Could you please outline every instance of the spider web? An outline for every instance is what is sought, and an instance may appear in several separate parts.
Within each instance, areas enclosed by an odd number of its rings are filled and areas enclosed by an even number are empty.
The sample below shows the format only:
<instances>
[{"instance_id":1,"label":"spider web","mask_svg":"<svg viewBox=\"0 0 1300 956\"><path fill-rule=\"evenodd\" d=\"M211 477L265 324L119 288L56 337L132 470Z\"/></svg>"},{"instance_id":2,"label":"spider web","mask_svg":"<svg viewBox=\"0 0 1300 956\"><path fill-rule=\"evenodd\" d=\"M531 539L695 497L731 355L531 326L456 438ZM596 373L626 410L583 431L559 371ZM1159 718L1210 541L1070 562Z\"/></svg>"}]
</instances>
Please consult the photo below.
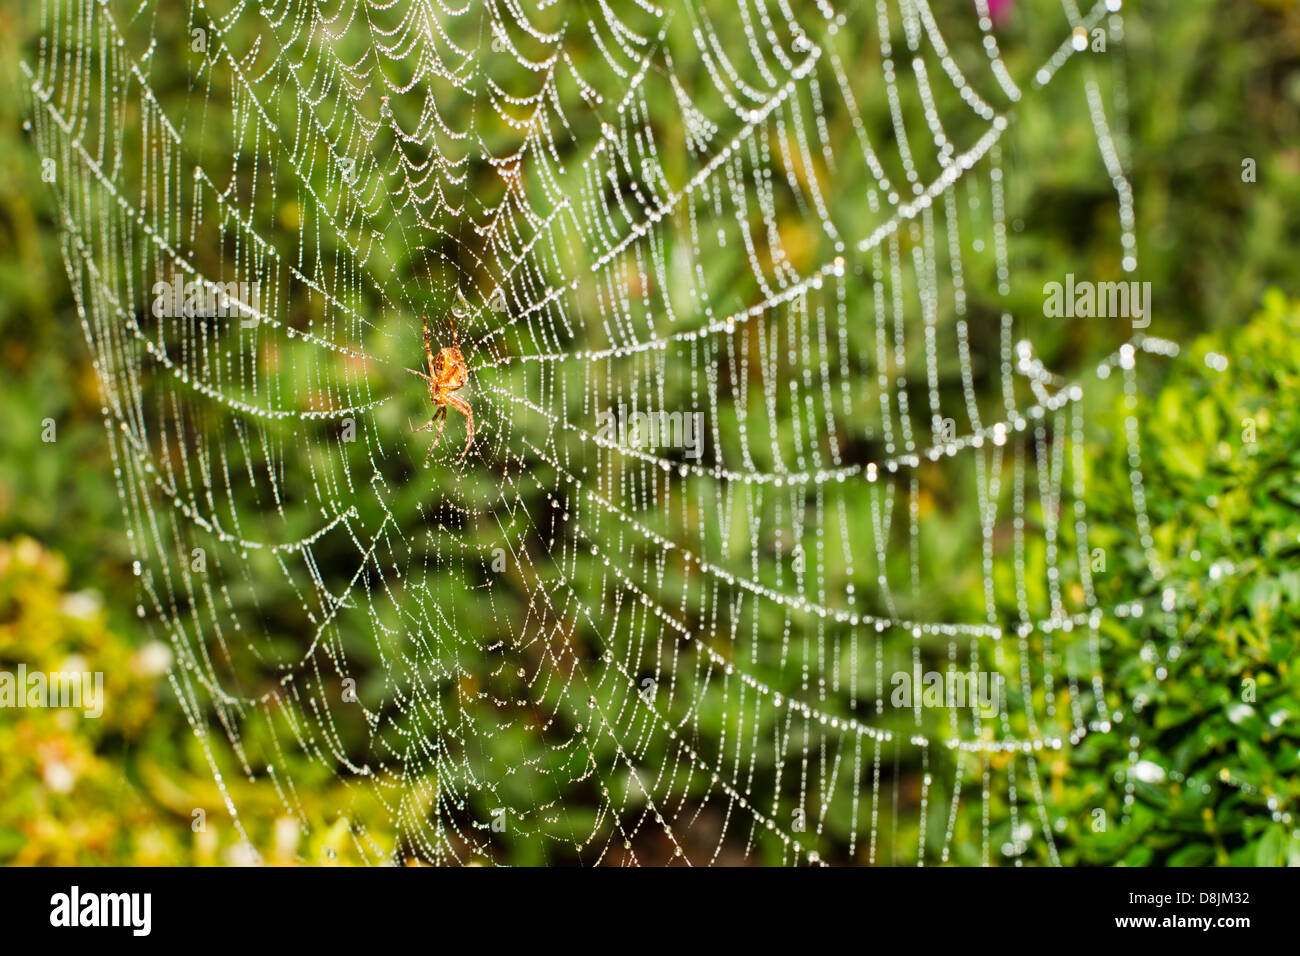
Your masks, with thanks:
<instances>
[{"instance_id":1,"label":"spider web","mask_svg":"<svg viewBox=\"0 0 1300 956\"><path fill-rule=\"evenodd\" d=\"M1004 144L1021 104L1058 80L1076 85L1095 137L1089 149L1111 188L1123 270L1137 270L1132 200L1123 169L1120 3L1033 5L1040 48L1003 53L986 0L652 2L192 2L46 0L28 77L34 138L54 173L68 273L95 369L138 583L140 626L173 647L172 681L242 839L264 847L267 822L287 816L306 834L342 825L351 856L369 862L921 862L1018 858L1032 842L1056 854L1043 766L1109 723L1098 627L1103 615L1090 574L1083 397L1096 375L1050 370L1036 355L1038 289L1015 286ZM403 370L423 367L422 316L438 347L461 341L477 438L461 462L464 420L454 412L427 468L429 392ZM893 674L1000 673L1007 689L993 712L891 703ZM697 448L633 440L617 427L641 414L702 424ZM1096 368L1133 388L1137 355L1171 345L1136 336ZM966 528L948 542L928 522L940 493L961 502ZM1078 32L1104 31L1116 49L1102 67L1074 62ZM1137 533L1148 550L1136 425L1129 440ZM206 304L159 316L180 301L158 285L198 283ZM322 815L303 795L332 785L342 799Z\"/></svg>"}]
</instances>

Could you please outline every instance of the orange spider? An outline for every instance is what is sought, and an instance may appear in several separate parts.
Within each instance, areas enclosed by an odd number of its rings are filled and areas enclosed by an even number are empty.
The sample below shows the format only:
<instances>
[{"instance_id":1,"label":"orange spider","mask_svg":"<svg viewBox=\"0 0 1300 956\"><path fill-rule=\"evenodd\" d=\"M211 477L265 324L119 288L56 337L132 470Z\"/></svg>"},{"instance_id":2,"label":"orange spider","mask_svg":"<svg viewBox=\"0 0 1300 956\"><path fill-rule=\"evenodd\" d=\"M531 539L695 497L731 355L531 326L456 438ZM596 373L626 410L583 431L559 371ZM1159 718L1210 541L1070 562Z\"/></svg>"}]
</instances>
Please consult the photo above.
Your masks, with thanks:
<instances>
[{"instance_id":1,"label":"orange spider","mask_svg":"<svg viewBox=\"0 0 1300 956\"><path fill-rule=\"evenodd\" d=\"M473 442L474 426L472 409L464 399L452 394L467 384L468 374L467 365L459 347L458 334L453 321L452 327L454 344L440 349L436 355L432 352L430 331L425 317L423 323L423 331L429 374L408 368L408 372L429 382L429 398L437 407L432 418L425 424L413 430L418 432L438 425L437 432L425 459L426 464L441 439L449 405L467 418L467 442L458 462L463 459Z\"/></svg>"}]
</instances>

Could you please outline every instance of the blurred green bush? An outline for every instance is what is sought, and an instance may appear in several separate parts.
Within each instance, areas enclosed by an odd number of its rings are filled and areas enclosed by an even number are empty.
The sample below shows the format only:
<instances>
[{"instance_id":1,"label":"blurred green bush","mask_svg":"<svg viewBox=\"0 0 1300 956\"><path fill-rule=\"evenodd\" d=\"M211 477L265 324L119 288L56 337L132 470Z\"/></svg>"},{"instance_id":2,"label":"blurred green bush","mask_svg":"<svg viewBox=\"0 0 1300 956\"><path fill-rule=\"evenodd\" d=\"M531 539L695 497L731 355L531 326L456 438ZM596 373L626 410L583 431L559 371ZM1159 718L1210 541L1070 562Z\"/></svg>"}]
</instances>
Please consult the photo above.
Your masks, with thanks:
<instances>
[{"instance_id":1,"label":"blurred green bush","mask_svg":"<svg viewBox=\"0 0 1300 956\"><path fill-rule=\"evenodd\" d=\"M232 822L205 757L204 746L177 708L165 676L172 659L167 645L152 642L139 647L111 626L102 597L95 591L70 588L67 563L28 537L0 543L0 670L12 673L23 663L29 673L102 671L107 705L97 719L75 709L21 708L0 710L0 863L24 865L206 865L252 863L239 829ZM228 783L238 804L274 821L264 829L244 830L264 862L287 865L303 859L323 864L357 862L345 822L345 810L381 822L377 807L329 777L299 792L301 813L312 823L309 841L296 818L276 814L266 791L237 776ZM371 840L384 841L382 832L371 832Z\"/></svg>"},{"instance_id":2,"label":"blurred green bush","mask_svg":"<svg viewBox=\"0 0 1300 956\"><path fill-rule=\"evenodd\" d=\"M1055 816L1066 824L1057 835L1064 864L1181 865L1300 865L1300 842L1295 819L1300 788L1300 675L1294 663L1300 650L1300 344L1300 304L1274 289L1249 324L1201 337L1185 349L1154 399L1141 398L1132 411L1121 398L1101 424L1114 440L1096 443L1091 519L1113 546L1107 572L1096 579L1099 601L1108 608L1139 602L1143 615L1104 619L1103 628L1109 710L1119 715L1112 732L1088 735L1054 771ZM1130 413L1138 420L1144 440L1142 470L1153 543L1150 555L1141 548L1134 528L1130 468L1123 432Z\"/></svg>"}]
</instances>

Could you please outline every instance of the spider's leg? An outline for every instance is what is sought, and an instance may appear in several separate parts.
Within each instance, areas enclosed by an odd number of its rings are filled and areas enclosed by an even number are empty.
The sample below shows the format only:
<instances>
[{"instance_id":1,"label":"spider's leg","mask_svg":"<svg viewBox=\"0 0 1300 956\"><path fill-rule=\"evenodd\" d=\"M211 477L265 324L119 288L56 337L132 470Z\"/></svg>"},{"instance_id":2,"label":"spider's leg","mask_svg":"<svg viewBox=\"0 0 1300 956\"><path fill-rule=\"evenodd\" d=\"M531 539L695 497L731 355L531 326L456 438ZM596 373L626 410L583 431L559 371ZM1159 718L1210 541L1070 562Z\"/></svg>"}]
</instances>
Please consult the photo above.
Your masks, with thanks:
<instances>
[{"instance_id":1,"label":"spider's leg","mask_svg":"<svg viewBox=\"0 0 1300 956\"><path fill-rule=\"evenodd\" d=\"M430 420L413 430L416 433L432 428L439 420L440 414L445 409L441 409L436 410Z\"/></svg>"},{"instance_id":2,"label":"spider's leg","mask_svg":"<svg viewBox=\"0 0 1300 956\"><path fill-rule=\"evenodd\" d=\"M438 410L430 421L431 426L436 419L438 427L434 438L426 454L425 463L426 464L439 443L444 429L447 413L446 405L440 406Z\"/></svg>"},{"instance_id":3,"label":"spider's leg","mask_svg":"<svg viewBox=\"0 0 1300 956\"><path fill-rule=\"evenodd\" d=\"M448 395L446 399L448 404L466 417L467 425L467 439L465 447L458 461L464 458L472 444L474 435L473 413L469 404L458 396Z\"/></svg>"},{"instance_id":4,"label":"spider's leg","mask_svg":"<svg viewBox=\"0 0 1300 956\"><path fill-rule=\"evenodd\" d=\"M422 315L422 322L424 345L426 352L427 364L430 375L434 375L436 371L434 357L431 346L431 334L427 322L427 315Z\"/></svg>"},{"instance_id":5,"label":"spider's leg","mask_svg":"<svg viewBox=\"0 0 1300 956\"><path fill-rule=\"evenodd\" d=\"M428 374L415 370L408 368L404 369L412 374L422 378L428 381L432 382L432 378Z\"/></svg>"}]
</instances>

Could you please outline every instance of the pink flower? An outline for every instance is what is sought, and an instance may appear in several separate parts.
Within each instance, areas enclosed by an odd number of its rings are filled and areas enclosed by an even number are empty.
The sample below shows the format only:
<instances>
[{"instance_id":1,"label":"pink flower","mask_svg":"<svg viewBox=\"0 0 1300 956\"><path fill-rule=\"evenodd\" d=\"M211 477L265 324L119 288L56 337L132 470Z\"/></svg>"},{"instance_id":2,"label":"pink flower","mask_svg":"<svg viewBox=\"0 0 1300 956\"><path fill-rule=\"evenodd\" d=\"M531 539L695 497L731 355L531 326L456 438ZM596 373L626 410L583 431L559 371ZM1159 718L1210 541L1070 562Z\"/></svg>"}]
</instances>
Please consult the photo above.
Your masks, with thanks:
<instances>
[{"instance_id":1,"label":"pink flower","mask_svg":"<svg viewBox=\"0 0 1300 956\"><path fill-rule=\"evenodd\" d=\"M1014 0L987 0L987 4L990 16L995 24L1004 22L1007 17L1010 13Z\"/></svg>"}]
</instances>

